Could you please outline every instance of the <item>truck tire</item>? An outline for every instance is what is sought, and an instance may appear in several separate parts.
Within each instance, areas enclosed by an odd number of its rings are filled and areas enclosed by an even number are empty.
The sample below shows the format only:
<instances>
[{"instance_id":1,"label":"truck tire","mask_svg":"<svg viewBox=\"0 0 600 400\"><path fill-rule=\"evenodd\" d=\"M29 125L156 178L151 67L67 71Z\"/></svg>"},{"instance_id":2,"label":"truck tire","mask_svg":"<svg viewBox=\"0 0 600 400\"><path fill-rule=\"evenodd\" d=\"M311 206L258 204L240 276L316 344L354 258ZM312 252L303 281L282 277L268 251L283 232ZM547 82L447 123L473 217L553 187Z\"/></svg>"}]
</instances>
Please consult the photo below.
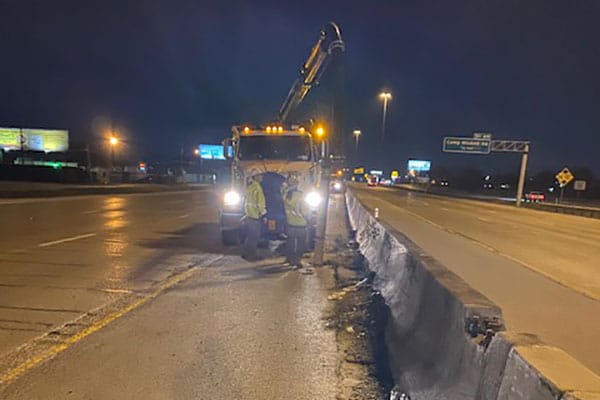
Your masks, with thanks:
<instances>
[{"instance_id":1,"label":"truck tire","mask_svg":"<svg viewBox=\"0 0 600 400\"><path fill-rule=\"evenodd\" d=\"M239 232L238 230L222 230L221 233L222 239L222 243L226 246L232 246L239 245L240 241L240 237Z\"/></svg>"}]
</instances>

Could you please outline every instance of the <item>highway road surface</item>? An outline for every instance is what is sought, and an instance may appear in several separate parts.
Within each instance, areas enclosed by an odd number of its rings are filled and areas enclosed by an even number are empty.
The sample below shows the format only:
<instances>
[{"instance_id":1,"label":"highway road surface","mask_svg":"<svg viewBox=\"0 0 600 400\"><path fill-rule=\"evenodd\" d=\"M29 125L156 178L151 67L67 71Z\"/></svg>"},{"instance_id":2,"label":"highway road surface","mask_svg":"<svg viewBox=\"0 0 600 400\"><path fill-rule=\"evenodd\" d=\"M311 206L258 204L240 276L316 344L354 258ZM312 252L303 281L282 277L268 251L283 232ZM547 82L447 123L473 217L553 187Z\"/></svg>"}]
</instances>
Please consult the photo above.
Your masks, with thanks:
<instances>
[{"instance_id":1,"label":"highway road surface","mask_svg":"<svg viewBox=\"0 0 600 400\"><path fill-rule=\"evenodd\" d=\"M211 190L193 192L0 201L0 399L128 398L261 399L267 398L334 399L338 391L338 358L335 331L326 329L327 291L332 285L332 272L321 268L312 276L282 268L282 258L253 264L243 261L234 251L221 247L217 218L217 195ZM96 311L81 320L81 315L90 310ZM62 324L47 337L40 336Z\"/></svg>"},{"instance_id":2,"label":"highway road surface","mask_svg":"<svg viewBox=\"0 0 600 400\"><path fill-rule=\"evenodd\" d=\"M419 246L501 307L510 330L538 334L545 342L564 349L595 372L600 374L600 351L597 346L600 335L600 235L600 220L538 211L476 201L434 196L391 188L372 188L356 184L351 189L369 209L379 208L380 219L406 235Z\"/></svg>"}]
</instances>

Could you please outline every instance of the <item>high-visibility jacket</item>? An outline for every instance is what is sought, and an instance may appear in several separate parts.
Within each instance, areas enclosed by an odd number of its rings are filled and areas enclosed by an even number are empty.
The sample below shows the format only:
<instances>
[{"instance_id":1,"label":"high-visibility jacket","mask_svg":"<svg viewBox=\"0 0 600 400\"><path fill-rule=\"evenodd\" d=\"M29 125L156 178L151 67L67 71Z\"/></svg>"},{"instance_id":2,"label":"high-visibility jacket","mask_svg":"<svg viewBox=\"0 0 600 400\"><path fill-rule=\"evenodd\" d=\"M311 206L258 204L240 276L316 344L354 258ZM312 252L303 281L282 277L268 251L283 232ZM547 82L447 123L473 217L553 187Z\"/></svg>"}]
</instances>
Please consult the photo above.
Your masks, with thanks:
<instances>
[{"instance_id":1,"label":"high-visibility jacket","mask_svg":"<svg viewBox=\"0 0 600 400\"><path fill-rule=\"evenodd\" d=\"M303 193L296 189L291 189L284 194L284 202L287 224L291 226L302 227L306 226L310 214L310 210L303 198Z\"/></svg>"},{"instance_id":2,"label":"high-visibility jacket","mask_svg":"<svg viewBox=\"0 0 600 400\"><path fill-rule=\"evenodd\" d=\"M245 215L250 218L254 219L258 219L266 214L266 202L263 190L261 185L256 181L252 180L250 184L247 185L245 203Z\"/></svg>"}]
</instances>

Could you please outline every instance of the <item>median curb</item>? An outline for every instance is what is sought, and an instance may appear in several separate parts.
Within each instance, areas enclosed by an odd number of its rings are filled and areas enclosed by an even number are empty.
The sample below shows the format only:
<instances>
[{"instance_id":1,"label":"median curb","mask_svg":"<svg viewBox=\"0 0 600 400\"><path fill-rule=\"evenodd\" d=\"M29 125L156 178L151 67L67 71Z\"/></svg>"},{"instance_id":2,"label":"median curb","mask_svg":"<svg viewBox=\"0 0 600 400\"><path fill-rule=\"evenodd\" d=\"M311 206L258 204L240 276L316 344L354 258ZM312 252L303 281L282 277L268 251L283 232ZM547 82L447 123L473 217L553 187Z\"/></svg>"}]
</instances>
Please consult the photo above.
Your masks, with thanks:
<instances>
[{"instance_id":1,"label":"median curb","mask_svg":"<svg viewBox=\"0 0 600 400\"><path fill-rule=\"evenodd\" d=\"M168 192L185 191L204 190L214 185L134 185L112 186L67 186L58 188L46 189L16 190L0 190L0 198L5 199L49 198L54 197L82 196L93 195L135 194L144 193L153 193Z\"/></svg>"},{"instance_id":2,"label":"median curb","mask_svg":"<svg viewBox=\"0 0 600 400\"><path fill-rule=\"evenodd\" d=\"M564 351L544 344L534 335L505 331L501 309L451 271L428 255L408 238L384 222L373 217L371 213L351 192L347 190L346 201L349 218L361 251L375 275L374 285L381 293L390 309L391 323L386 332L391 367L397 387L414 398L513 400L576 400L598 399L600 393L600 378Z\"/></svg>"}]
</instances>

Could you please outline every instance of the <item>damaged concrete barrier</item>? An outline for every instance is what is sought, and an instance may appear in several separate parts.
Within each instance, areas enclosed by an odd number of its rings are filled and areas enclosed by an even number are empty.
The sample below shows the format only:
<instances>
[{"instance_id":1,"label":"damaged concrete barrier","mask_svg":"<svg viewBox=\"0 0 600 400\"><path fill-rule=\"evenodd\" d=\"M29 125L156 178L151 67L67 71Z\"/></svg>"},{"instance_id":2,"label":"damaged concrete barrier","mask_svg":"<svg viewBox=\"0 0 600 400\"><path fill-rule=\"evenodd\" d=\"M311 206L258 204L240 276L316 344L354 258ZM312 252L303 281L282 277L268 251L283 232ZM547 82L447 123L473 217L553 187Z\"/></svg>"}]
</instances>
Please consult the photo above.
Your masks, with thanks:
<instances>
[{"instance_id":1,"label":"damaged concrete barrier","mask_svg":"<svg viewBox=\"0 0 600 400\"><path fill-rule=\"evenodd\" d=\"M505 333L501 309L480 293L469 286L459 277L424 252L405 236L384 222L377 219L348 190L346 201L351 226L356 232L356 239L369 267L375 274L374 287L380 291L390 309L391 318L386 333L391 368L397 388L410 395L413 400L432 399L538 400L563 399L600 399L600 397L580 397L600 394L600 379L561 350L543 344L534 335ZM555 364L565 365L575 374L559 369Z\"/></svg>"}]
</instances>

